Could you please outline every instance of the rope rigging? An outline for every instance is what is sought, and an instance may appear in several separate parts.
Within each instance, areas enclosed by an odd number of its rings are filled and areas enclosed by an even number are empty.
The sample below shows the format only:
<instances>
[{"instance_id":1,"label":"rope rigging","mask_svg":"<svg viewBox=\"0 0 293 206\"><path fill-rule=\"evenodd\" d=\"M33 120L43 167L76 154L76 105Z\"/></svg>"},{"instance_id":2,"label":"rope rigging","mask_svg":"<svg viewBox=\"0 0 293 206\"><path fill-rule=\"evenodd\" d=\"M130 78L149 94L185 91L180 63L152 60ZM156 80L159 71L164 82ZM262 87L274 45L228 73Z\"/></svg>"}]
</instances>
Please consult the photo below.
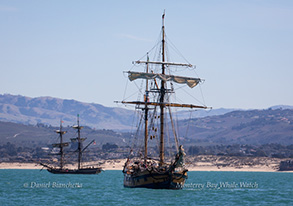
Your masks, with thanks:
<instances>
[{"instance_id":1,"label":"rope rigging","mask_svg":"<svg viewBox=\"0 0 293 206\"><path fill-rule=\"evenodd\" d=\"M160 145L159 138L155 138L158 134L162 137L164 135L154 131L154 127L165 128L163 133L166 133L168 142L170 149L170 135L167 135L171 130L173 134L176 151L177 153L179 149L179 136L178 138L179 124L175 121L170 107L187 107L189 104L179 104L175 102L184 102L177 96L173 95L178 89L182 89L187 94L194 100L203 106L199 106L191 104L190 103L190 108L205 108L205 101L201 87L199 88L200 90L202 101L196 98L184 89L185 85L174 86L173 81L177 83L181 83L180 81L186 80L188 79L177 80L180 76L171 75L177 72L192 70L198 76L195 71L195 66L192 66L188 60L183 55L173 43L166 34L163 25L157 43L137 61L133 62L134 65L129 71L133 70L134 66L146 66L148 70L144 69L145 73L154 73L154 75L159 74L163 71L162 74L169 74L168 80L160 80L163 86L158 84L156 77L152 79L152 75L146 75L142 72L129 72L129 78L134 84L137 89L137 92L132 94L126 98L126 88L124 94L124 100L128 99L136 94L137 94L137 101L135 102L126 101L121 103L135 105L135 109L147 110L145 114L141 111L139 121L135 137L136 142L140 136L146 136L144 141L156 139L159 147ZM161 108L164 107L169 114L168 121L162 121L164 126L161 127L156 118L157 114L157 108ZM171 62L170 52L168 51L171 49L182 59L189 64ZM146 135L143 135L143 127L142 120L145 115L150 116L150 121L146 124L148 128L144 131ZM143 80L139 86L134 80L145 77L145 81L150 81L149 88L143 87ZM187 135L189 128L191 116L190 114L186 134ZM164 100L160 99L160 95L162 92L165 96ZM170 102L171 97L175 97L174 103ZM138 146L133 143L131 150L132 152L134 146ZM147 103L148 99L153 99L153 101ZM189 81L194 80L194 77L190 77ZM149 61L149 57L156 61ZM171 76L177 79L170 79ZM142 60L147 58L147 62ZM162 87L164 91L159 91ZM175 118L178 120L177 114ZM145 147L151 146L151 144ZM200 83L201 80L198 78ZM164 35L162 39L160 38ZM147 116L146 123L148 118ZM127 85L128 87L128 80Z\"/></svg>"}]
</instances>

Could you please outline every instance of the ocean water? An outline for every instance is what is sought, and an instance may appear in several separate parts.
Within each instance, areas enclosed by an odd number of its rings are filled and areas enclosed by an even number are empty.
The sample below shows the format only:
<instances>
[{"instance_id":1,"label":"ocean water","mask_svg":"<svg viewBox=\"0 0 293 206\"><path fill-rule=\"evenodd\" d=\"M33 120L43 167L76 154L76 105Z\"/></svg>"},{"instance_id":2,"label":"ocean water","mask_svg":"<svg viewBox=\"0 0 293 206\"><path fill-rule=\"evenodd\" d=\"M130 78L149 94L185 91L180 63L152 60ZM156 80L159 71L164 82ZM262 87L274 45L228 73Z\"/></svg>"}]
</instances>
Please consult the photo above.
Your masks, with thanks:
<instances>
[{"instance_id":1,"label":"ocean water","mask_svg":"<svg viewBox=\"0 0 293 206\"><path fill-rule=\"evenodd\" d=\"M3 206L9 205L13 206L22 205L38 206L43 205L135 205L235 205L293 205L293 173L284 173L276 172L272 173L262 172L188 172L189 176L187 181L183 190L156 190L140 188L123 188L123 175L121 171L104 171L97 175L63 175L51 174L45 170L41 171L37 170L22 170L4 169L0 171L0 205Z\"/></svg>"}]
</instances>

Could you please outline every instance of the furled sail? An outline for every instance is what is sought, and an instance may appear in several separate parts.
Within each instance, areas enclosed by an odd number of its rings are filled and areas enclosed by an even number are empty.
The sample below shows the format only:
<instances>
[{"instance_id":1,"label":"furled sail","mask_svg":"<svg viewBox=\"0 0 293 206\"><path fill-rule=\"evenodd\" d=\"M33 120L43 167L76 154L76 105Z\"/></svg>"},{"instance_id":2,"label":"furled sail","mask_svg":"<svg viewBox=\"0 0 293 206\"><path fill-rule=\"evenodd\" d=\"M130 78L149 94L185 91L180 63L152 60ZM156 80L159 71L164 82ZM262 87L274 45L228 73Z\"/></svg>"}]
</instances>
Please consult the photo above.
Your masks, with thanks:
<instances>
[{"instance_id":1,"label":"furled sail","mask_svg":"<svg viewBox=\"0 0 293 206\"><path fill-rule=\"evenodd\" d=\"M128 77L130 81L133 81L137 79L153 79L158 78L165 81L172 81L181 84L186 84L191 88L195 87L196 85L202 81L200 78L195 78L178 76L161 74L151 73L140 72L136 72L128 71Z\"/></svg>"},{"instance_id":2,"label":"furled sail","mask_svg":"<svg viewBox=\"0 0 293 206\"><path fill-rule=\"evenodd\" d=\"M65 143L60 143L52 144L53 147L65 147L69 146L69 142L63 142Z\"/></svg>"}]
</instances>

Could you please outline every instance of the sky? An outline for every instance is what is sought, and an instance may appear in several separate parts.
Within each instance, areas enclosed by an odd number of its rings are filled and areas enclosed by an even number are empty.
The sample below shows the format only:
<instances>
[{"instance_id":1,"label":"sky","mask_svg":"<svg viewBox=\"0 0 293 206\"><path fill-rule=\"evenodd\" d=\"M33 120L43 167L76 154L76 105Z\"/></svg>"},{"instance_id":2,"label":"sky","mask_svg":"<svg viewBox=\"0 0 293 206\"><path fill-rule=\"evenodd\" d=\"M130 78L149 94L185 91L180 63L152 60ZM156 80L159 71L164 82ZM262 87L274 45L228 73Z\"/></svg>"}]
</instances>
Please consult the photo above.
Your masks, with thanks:
<instances>
[{"instance_id":1,"label":"sky","mask_svg":"<svg viewBox=\"0 0 293 206\"><path fill-rule=\"evenodd\" d=\"M114 101L123 99L126 89L134 83L127 83L127 76L122 72L130 70L133 66L131 62L141 58L157 43L161 29L161 16L165 9L165 24L167 36L185 58L197 67L194 73L206 81L194 90L194 94L200 96L195 98L214 108L265 109L274 105L293 105L293 22L293 1L287 0L224 0L220 1L212 0L184 0L180 1L172 0L150 0L146 1L128 0L119 1L111 0L107 1L89 0L84 1L76 0L53 0L49 1L25 0L0 0L0 94L6 94L21 95L31 97L49 96L65 99L73 99L84 102L101 104L108 107L117 107ZM193 99L186 94L187 103L193 103Z\"/></svg>"}]
</instances>

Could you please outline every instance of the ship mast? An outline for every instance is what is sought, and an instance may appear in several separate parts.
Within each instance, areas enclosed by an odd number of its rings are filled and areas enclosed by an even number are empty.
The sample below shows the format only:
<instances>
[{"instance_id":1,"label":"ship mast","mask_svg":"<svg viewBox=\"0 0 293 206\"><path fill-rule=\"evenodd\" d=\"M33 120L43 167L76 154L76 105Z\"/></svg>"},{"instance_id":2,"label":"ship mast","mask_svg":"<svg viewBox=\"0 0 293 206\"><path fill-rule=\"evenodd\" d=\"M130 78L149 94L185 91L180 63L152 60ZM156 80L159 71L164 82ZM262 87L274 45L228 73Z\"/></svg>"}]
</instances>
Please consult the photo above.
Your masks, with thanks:
<instances>
[{"instance_id":1,"label":"ship mast","mask_svg":"<svg viewBox=\"0 0 293 206\"><path fill-rule=\"evenodd\" d=\"M78 145L78 169L82 168L81 167L82 153L82 143L85 139L80 137L80 132L83 127L79 125L79 113L77 116L77 125L72 127L75 129L77 129L77 131L78 135L76 139L77 139Z\"/></svg>"},{"instance_id":2,"label":"ship mast","mask_svg":"<svg viewBox=\"0 0 293 206\"><path fill-rule=\"evenodd\" d=\"M164 106L165 90L165 80L163 79L161 80L160 97L160 165L163 165L164 161ZM165 11L162 16L162 62L164 63L165 61L165 30L164 23ZM162 73L164 76L165 72L165 65L166 64L162 64Z\"/></svg>"},{"instance_id":3,"label":"ship mast","mask_svg":"<svg viewBox=\"0 0 293 206\"><path fill-rule=\"evenodd\" d=\"M60 156L61 154L60 163L60 169L63 169L64 163L64 153L62 144L63 142L63 137L62 124L62 120L60 123L60 134L59 132L60 136Z\"/></svg>"},{"instance_id":4,"label":"ship mast","mask_svg":"<svg viewBox=\"0 0 293 206\"><path fill-rule=\"evenodd\" d=\"M81 149L82 149L81 146L81 142L80 133L81 127L79 125L79 114L78 116L78 121L77 119L78 127L78 169L80 169L81 165L82 152Z\"/></svg>"},{"instance_id":5,"label":"ship mast","mask_svg":"<svg viewBox=\"0 0 293 206\"><path fill-rule=\"evenodd\" d=\"M62 119L60 122L60 130L56 130L55 132L59 134L60 142L60 144L55 144L52 146L59 146L60 150L60 169L63 169L64 165L64 152L63 147L68 146L68 143L63 143L63 134L67 133L65 132L67 131L62 131Z\"/></svg>"},{"instance_id":6,"label":"ship mast","mask_svg":"<svg viewBox=\"0 0 293 206\"><path fill-rule=\"evenodd\" d=\"M148 149L148 120L148 104L147 106L148 98L149 98L148 95L148 80L146 80L146 84L145 99L144 98L145 102L145 109L144 107L145 115L145 137L144 154L144 160L146 164ZM147 64L146 69L146 73L148 73L148 62ZM149 61L149 57L147 54L147 62Z\"/></svg>"}]
</instances>

